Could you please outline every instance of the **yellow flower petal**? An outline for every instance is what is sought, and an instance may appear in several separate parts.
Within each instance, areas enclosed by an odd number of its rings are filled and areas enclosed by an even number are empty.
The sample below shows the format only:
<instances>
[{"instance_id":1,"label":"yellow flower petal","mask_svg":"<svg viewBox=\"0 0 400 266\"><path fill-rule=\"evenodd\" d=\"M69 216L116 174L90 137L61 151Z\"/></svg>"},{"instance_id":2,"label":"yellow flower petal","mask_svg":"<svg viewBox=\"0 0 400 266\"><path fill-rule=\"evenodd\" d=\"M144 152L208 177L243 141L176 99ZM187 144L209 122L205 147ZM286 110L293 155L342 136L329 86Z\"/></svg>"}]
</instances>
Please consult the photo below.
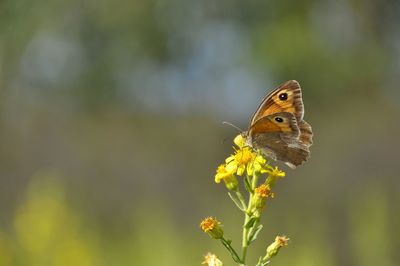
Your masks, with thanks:
<instances>
[{"instance_id":1,"label":"yellow flower petal","mask_svg":"<svg viewBox=\"0 0 400 266\"><path fill-rule=\"evenodd\" d=\"M243 164L239 166L237 170L237 175L242 176L245 171L246 168L245 165L243 165Z\"/></svg>"},{"instance_id":2,"label":"yellow flower petal","mask_svg":"<svg viewBox=\"0 0 400 266\"><path fill-rule=\"evenodd\" d=\"M244 147L246 145L246 141L245 137L241 134L237 135L234 139L234 143L240 148Z\"/></svg>"},{"instance_id":3,"label":"yellow flower petal","mask_svg":"<svg viewBox=\"0 0 400 266\"><path fill-rule=\"evenodd\" d=\"M274 179L278 178L279 177L285 177L285 172L282 171L277 168L279 167L272 168L271 166L270 169L266 172L268 172L270 177Z\"/></svg>"},{"instance_id":4,"label":"yellow flower petal","mask_svg":"<svg viewBox=\"0 0 400 266\"><path fill-rule=\"evenodd\" d=\"M229 157L225 159L225 163L229 163L234 160L235 160L235 155L230 155Z\"/></svg>"},{"instance_id":5,"label":"yellow flower petal","mask_svg":"<svg viewBox=\"0 0 400 266\"><path fill-rule=\"evenodd\" d=\"M234 161L232 161L225 166L226 171L232 174L234 174L237 170L238 166L236 162Z\"/></svg>"},{"instance_id":6,"label":"yellow flower petal","mask_svg":"<svg viewBox=\"0 0 400 266\"><path fill-rule=\"evenodd\" d=\"M236 172L236 168L237 168L233 161L227 165L220 165L216 171L215 180L216 183L220 183L223 179L227 187L230 190L236 190L238 186L238 182L234 174Z\"/></svg>"}]
</instances>

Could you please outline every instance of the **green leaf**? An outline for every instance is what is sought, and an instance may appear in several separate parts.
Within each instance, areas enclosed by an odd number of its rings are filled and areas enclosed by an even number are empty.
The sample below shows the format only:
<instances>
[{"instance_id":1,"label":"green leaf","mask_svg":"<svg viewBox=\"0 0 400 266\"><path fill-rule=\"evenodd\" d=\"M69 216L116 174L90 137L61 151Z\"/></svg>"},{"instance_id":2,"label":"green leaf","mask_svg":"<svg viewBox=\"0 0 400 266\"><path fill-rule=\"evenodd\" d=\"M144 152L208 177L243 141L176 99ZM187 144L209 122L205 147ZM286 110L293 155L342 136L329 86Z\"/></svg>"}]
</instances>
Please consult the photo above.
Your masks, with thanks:
<instances>
[{"instance_id":1,"label":"green leaf","mask_svg":"<svg viewBox=\"0 0 400 266\"><path fill-rule=\"evenodd\" d=\"M241 211L245 211L245 210L242 205L242 203L229 192L228 193L228 194L230 198Z\"/></svg>"},{"instance_id":2,"label":"green leaf","mask_svg":"<svg viewBox=\"0 0 400 266\"><path fill-rule=\"evenodd\" d=\"M250 244L257 239L258 234L259 234L263 227L263 225L259 224L261 225L259 225L253 230L251 232L248 239L248 244Z\"/></svg>"},{"instance_id":3,"label":"green leaf","mask_svg":"<svg viewBox=\"0 0 400 266\"><path fill-rule=\"evenodd\" d=\"M256 266L265 266L271 262L269 261L270 260L264 261L262 257L260 257L258 263L257 262Z\"/></svg>"},{"instance_id":4,"label":"green leaf","mask_svg":"<svg viewBox=\"0 0 400 266\"><path fill-rule=\"evenodd\" d=\"M248 229L251 228L258 219L258 218L255 217L251 217L248 222L243 226Z\"/></svg>"},{"instance_id":5,"label":"green leaf","mask_svg":"<svg viewBox=\"0 0 400 266\"><path fill-rule=\"evenodd\" d=\"M233 249L230 244L232 242L229 240L221 240L222 243L230 253L232 257L233 260L238 263L241 263L241 261L237 254Z\"/></svg>"},{"instance_id":6,"label":"green leaf","mask_svg":"<svg viewBox=\"0 0 400 266\"><path fill-rule=\"evenodd\" d=\"M234 261L241 264L242 263L240 259L237 257L236 256L231 250L231 255Z\"/></svg>"}]
</instances>

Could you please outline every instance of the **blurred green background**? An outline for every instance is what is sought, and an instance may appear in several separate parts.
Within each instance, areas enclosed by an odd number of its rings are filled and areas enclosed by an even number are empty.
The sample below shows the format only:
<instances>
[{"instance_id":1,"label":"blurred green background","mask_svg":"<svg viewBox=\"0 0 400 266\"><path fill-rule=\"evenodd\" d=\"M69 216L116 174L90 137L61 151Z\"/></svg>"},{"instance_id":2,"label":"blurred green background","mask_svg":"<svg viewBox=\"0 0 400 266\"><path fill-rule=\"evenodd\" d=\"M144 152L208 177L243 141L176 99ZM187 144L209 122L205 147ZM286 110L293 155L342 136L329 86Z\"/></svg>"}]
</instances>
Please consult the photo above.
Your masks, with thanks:
<instances>
[{"instance_id":1,"label":"blurred green background","mask_svg":"<svg viewBox=\"0 0 400 266\"><path fill-rule=\"evenodd\" d=\"M272 265L328 266L341 265L399 265L400 231L399 159L400 113L400 1L346 0L256 1L118 0L112 1L2 0L0 7L0 265L172 265L199 265L207 251L215 252L227 265L234 265L227 251L200 230L199 221L210 214L223 222L226 233L236 247L240 244L242 217L227 196L225 187L213 182L216 167L231 153L232 139L237 133L235 129L222 125L221 121L229 121L245 129L253 111L268 91L286 80L297 79L302 86L306 112L305 119L313 125L314 137L310 160L295 171L285 168L288 176L277 185L276 195L263 220L264 230L249 252L250 266L278 234L287 234L293 241L274 261Z\"/></svg>"}]
</instances>

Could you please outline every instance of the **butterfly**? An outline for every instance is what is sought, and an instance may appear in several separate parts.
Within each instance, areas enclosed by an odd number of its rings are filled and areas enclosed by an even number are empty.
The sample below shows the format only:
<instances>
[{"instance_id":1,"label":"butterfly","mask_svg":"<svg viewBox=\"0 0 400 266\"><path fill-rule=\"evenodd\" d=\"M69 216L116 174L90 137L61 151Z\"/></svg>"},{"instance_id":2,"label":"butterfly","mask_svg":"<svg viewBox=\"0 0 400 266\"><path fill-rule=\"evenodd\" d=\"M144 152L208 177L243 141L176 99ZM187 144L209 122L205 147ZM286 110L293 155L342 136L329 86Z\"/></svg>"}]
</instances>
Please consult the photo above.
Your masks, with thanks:
<instances>
[{"instance_id":1,"label":"butterfly","mask_svg":"<svg viewBox=\"0 0 400 266\"><path fill-rule=\"evenodd\" d=\"M270 158L281 161L293 168L301 164L309 158L310 154L309 148L313 142L313 134L311 126L303 120L304 112L304 108L300 84L294 80L290 80L280 85L266 96L262 101L260 105L252 116L248 130L243 133L247 145L260 151L265 155Z\"/></svg>"}]
</instances>

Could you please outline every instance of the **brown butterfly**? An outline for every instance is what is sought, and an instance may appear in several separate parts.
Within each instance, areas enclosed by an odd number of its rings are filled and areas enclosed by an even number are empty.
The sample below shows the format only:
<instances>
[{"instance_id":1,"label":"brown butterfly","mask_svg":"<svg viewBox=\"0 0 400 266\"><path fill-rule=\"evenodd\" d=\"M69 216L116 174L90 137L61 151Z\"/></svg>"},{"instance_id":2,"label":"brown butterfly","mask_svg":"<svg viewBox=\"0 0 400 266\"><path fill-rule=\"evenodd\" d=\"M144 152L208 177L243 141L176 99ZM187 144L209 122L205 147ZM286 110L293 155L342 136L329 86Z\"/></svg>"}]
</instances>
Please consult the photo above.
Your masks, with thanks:
<instances>
[{"instance_id":1,"label":"brown butterfly","mask_svg":"<svg viewBox=\"0 0 400 266\"><path fill-rule=\"evenodd\" d=\"M294 80L290 80L279 86L265 97L252 117L248 130L242 134L246 139L246 144L261 151L267 156L276 160L282 161L290 167L294 168L308 159L310 153L309 148L312 144L312 140L313 134L311 126L303 120L304 112L301 89L299 83Z\"/></svg>"}]
</instances>

